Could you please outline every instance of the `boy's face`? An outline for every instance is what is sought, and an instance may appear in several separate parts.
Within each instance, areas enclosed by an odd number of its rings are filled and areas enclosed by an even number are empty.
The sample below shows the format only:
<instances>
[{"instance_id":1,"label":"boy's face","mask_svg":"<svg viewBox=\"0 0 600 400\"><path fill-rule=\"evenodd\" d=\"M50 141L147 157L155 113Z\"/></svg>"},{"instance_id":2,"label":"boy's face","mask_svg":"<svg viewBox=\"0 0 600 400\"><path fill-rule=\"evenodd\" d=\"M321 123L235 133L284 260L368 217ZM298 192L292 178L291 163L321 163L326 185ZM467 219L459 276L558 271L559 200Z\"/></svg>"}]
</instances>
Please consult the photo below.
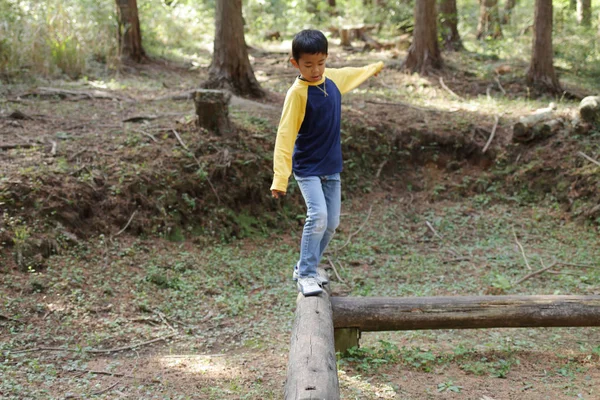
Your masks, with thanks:
<instances>
[{"instance_id":1,"label":"boy's face","mask_svg":"<svg viewBox=\"0 0 600 400\"><path fill-rule=\"evenodd\" d=\"M309 82L316 82L322 79L325 69L327 54L321 53L317 53L315 54L302 54L297 61L292 57L291 62L299 71L303 79Z\"/></svg>"}]
</instances>

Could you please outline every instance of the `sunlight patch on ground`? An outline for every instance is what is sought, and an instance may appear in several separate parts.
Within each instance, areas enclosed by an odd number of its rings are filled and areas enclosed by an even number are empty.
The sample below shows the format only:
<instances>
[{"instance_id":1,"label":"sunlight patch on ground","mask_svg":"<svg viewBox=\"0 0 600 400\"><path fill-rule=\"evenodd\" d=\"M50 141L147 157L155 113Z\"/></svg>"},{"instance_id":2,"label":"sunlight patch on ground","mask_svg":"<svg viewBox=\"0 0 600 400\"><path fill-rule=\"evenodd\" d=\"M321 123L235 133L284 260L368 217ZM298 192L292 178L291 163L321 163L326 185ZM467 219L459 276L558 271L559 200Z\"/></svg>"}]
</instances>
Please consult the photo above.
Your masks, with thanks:
<instances>
[{"instance_id":1,"label":"sunlight patch on ground","mask_svg":"<svg viewBox=\"0 0 600 400\"><path fill-rule=\"evenodd\" d=\"M187 373L207 375L212 378L221 378L225 377L230 378L234 376L240 376L242 372L238 369L227 365L227 360L221 355L169 355L156 358L158 362L163 368L176 369Z\"/></svg>"},{"instance_id":2,"label":"sunlight patch on ground","mask_svg":"<svg viewBox=\"0 0 600 400\"><path fill-rule=\"evenodd\" d=\"M351 391L354 394L359 395L363 398L388 399L394 399L398 394L394 388L387 384L378 384L369 382L370 378L368 379L364 378L360 375L352 376L347 375L345 371L338 370L339 382L341 388Z\"/></svg>"}]
</instances>

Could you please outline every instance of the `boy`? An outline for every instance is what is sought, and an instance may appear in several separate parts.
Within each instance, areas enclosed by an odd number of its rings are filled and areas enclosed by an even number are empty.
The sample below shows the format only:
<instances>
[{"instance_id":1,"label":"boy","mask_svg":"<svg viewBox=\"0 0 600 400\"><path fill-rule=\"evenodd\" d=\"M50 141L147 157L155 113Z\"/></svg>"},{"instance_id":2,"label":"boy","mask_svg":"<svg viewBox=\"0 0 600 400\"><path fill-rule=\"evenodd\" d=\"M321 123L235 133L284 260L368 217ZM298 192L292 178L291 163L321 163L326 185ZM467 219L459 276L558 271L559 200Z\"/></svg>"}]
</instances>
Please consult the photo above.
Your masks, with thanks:
<instances>
[{"instance_id":1,"label":"boy","mask_svg":"<svg viewBox=\"0 0 600 400\"><path fill-rule=\"evenodd\" d=\"M378 74L384 66L382 62L359 68L326 69L325 65L328 54L328 42L323 33L317 30L302 30L293 38L291 64L301 73L287 92L277 134L274 152L274 177L271 191L274 199L286 195L289 176L293 173L307 206L307 215L301 240L300 257L292 274L299 290L305 297L322 293L322 285L328 281L317 274L317 266L339 223L341 203L341 190L340 173L342 169L341 136L340 130L341 118L341 95L355 88L371 76Z\"/></svg>"}]
</instances>

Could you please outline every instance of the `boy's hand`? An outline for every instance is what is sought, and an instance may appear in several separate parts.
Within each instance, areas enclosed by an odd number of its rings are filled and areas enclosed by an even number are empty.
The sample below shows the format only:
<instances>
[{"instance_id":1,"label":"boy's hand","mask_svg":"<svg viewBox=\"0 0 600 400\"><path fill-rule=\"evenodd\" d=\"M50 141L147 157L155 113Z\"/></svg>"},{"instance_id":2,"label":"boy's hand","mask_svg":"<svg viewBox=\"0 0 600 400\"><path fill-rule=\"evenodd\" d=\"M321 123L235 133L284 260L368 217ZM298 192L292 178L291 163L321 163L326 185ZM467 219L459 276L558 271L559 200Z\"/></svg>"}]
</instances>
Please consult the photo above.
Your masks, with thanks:
<instances>
[{"instance_id":1,"label":"boy's hand","mask_svg":"<svg viewBox=\"0 0 600 400\"><path fill-rule=\"evenodd\" d=\"M284 192L276 190L272 190L272 197L276 199L282 197L283 197L287 194Z\"/></svg>"}]
</instances>

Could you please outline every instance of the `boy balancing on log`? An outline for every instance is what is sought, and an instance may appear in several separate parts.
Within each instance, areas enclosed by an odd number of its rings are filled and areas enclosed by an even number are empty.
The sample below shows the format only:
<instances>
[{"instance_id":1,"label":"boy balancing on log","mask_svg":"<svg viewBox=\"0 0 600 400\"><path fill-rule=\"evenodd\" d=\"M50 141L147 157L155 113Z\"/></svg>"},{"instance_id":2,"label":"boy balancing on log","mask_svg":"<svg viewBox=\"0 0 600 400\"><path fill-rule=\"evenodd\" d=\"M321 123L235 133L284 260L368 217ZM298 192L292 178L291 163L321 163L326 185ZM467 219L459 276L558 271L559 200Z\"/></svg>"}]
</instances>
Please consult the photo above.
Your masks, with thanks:
<instances>
[{"instance_id":1,"label":"boy balancing on log","mask_svg":"<svg viewBox=\"0 0 600 400\"><path fill-rule=\"evenodd\" d=\"M303 30L295 35L292 44L292 65L299 70L299 75L287 92L277 134L274 152L274 177L271 189L272 197L278 198L286 194L289 176L293 173L306 203L307 216L302 235L299 260L294 269L293 278L297 283L298 290L305 296L317 295L322 292L322 285L327 284L327 280L317 274L317 266L339 223L341 203L341 189L340 174L342 170L341 134L341 95L355 88L370 77L379 73L384 66L383 61L360 68L326 68L328 53L328 41L322 32L317 30Z\"/></svg>"}]
</instances>

